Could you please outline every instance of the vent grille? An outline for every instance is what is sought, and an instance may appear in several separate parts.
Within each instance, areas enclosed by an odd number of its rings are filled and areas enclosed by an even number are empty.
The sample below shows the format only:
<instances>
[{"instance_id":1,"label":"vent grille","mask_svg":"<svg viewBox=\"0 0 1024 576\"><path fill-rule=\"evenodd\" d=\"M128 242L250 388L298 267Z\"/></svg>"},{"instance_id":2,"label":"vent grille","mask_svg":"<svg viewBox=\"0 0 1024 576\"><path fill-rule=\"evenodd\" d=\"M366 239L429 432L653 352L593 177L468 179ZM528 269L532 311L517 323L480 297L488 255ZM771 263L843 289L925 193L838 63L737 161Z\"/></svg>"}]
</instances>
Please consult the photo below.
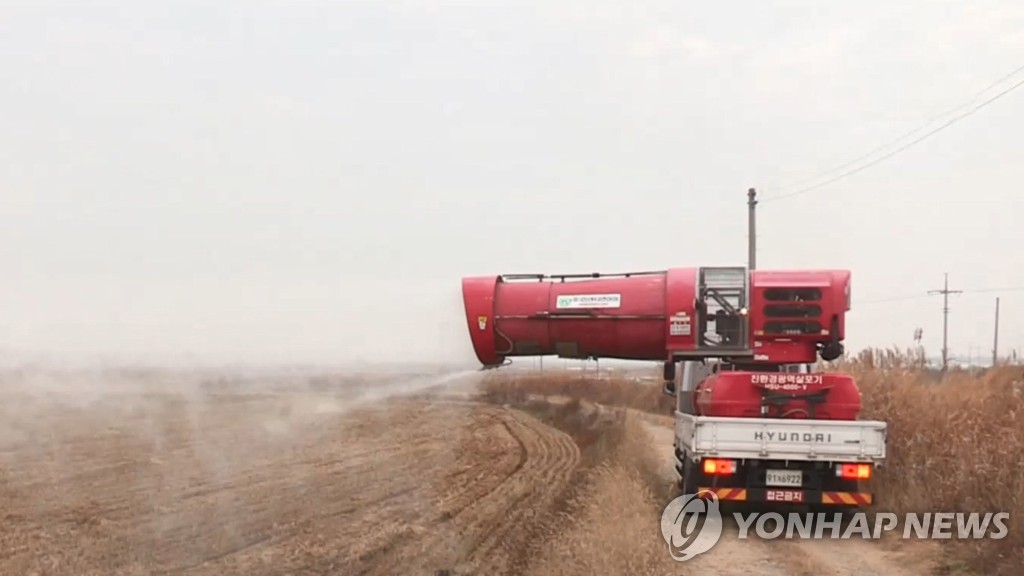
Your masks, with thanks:
<instances>
[{"instance_id":1,"label":"vent grille","mask_svg":"<svg viewBox=\"0 0 1024 576\"><path fill-rule=\"evenodd\" d=\"M763 309L765 316L769 318L819 318L822 314L822 307L816 304L804 305L788 304L790 305L766 305Z\"/></svg>"},{"instance_id":2,"label":"vent grille","mask_svg":"<svg viewBox=\"0 0 1024 576\"><path fill-rule=\"evenodd\" d=\"M808 321L804 322L798 321L770 321L765 323L764 328L765 335L792 335L821 334L823 328L821 323L816 321Z\"/></svg>"},{"instance_id":3,"label":"vent grille","mask_svg":"<svg viewBox=\"0 0 1024 576\"><path fill-rule=\"evenodd\" d=\"M817 288L768 288L764 290L764 300L773 301L797 302L808 301L820 301L822 298L822 291Z\"/></svg>"}]
</instances>

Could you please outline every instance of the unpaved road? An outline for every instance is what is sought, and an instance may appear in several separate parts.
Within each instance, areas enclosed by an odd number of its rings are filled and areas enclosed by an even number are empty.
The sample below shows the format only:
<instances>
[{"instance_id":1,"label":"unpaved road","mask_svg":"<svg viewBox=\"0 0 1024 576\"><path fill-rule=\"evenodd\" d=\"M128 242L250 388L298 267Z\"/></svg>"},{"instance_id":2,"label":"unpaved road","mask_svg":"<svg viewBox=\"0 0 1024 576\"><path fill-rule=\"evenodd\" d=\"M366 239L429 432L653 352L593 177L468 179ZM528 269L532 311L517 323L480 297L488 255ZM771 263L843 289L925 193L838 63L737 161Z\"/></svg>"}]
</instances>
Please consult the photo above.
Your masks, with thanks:
<instances>
[{"instance_id":1,"label":"unpaved road","mask_svg":"<svg viewBox=\"0 0 1024 576\"><path fill-rule=\"evenodd\" d=\"M718 544L710 551L687 562L689 568L696 570L703 568L723 576L756 574L768 576L786 576L792 574L811 574L823 576L852 576L867 575L890 576L912 576L935 573L938 553L933 543L916 542L893 546L891 541L875 542L853 538L848 540L776 540L764 541L754 538L738 539L739 527L727 517L724 533ZM676 476L671 460L673 432L671 419L644 415L645 429L662 451L668 455L661 470L662 475L668 481L674 480Z\"/></svg>"},{"instance_id":2,"label":"unpaved road","mask_svg":"<svg viewBox=\"0 0 1024 576\"><path fill-rule=\"evenodd\" d=\"M322 389L245 394L234 391L182 393L129 390L91 395L28 393L9 380L0 392L0 574L173 574L412 574L531 573L531 560L559 535L560 514L577 478L582 454L572 437L515 408L450 398L388 398L351 408L352 394ZM919 551L895 550L867 542L763 542L730 540L727 534L716 549L688 563L670 565L671 572L730 574L923 574L931 570ZM628 538L657 538L657 510L653 510L649 532L621 535L607 545L636 553ZM647 426L667 462L671 447L671 430L656 423Z\"/></svg>"}]
</instances>

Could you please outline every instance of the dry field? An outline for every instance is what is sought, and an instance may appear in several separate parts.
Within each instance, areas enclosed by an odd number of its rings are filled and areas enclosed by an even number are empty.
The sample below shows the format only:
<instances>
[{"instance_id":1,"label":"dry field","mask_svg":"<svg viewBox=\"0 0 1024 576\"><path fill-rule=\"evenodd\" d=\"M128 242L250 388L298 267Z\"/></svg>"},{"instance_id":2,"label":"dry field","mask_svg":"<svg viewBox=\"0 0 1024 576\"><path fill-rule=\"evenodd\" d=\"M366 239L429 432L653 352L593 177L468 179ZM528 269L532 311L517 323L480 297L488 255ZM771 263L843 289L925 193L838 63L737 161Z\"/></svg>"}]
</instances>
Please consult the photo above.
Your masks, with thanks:
<instances>
[{"instance_id":1,"label":"dry field","mask_svg":"<svg viewBox=\"0 0 1024 576\"><path fill-rule=\"evenodd\" d=\"M995 551L912 543L740 541L724 537L714 551L682 565L671 560L657 528L662 507L673 495L669 419L657 384L620 380L596 382L564 375L535 377L496 373L334 376L210 377L187 374L116 373L68 374L35 370L0 374L0 573L25 575L208 574L701 574L926 574L984 567L990 574L1019 564L1020 539L1003 541ZM964 446L978 437L957 435L946 426L938 432L958 443L919 463L911 460L940 440L920 431L894 439L893 463L886 481L895 507L953 503L968 508L999 498L971 493L979 487L960 467L983 466L1022 502L1013 464L1021 462L1020 444L985 444L984 455L968 455ZM942 403L954 420L980 414L960 397L927 388L904 374L873 368L863 378L879 399L869 404L874 416L892 410L894 427L934 426L945 414L902 420L898 411L927 402ZM985 410L1014 409L1003 397ZM1006 422L977 434L1006 434ZM933 482L923 495L911 483ZM1001 458L1011 458L1011 466L996 466Z\"/></svg>"}]
</instances>

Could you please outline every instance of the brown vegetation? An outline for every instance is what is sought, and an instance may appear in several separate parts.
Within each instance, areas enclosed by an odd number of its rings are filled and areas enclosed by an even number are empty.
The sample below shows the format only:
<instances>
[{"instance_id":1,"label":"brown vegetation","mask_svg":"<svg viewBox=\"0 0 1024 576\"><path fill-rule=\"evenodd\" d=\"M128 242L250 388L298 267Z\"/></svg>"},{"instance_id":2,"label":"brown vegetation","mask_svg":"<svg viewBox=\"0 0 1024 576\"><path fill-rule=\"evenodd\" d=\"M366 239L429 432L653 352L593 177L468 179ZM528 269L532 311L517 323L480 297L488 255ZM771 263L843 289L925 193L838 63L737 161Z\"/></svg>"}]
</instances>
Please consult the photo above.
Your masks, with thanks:
<instances>
[{"instance_id":1,"label":"brown vegetation","mask_svg":"<svg viewBox=\"0 0 1024 576\"><path fill-rule=\"evenodd\" d=\"M597 379L586 375L554 370L542 373L538 372L507 373L495 372L487 376L481 386L487 399L514 404L523 404L532 397L544 397L559 396L582 400L599 405L623 407L657 414L672 415L676 399L663 393L659 379L645 374L640 376Z\"/></svg>"},{"instance_id":2,"label":"brown vegetation","mask_svg":"<svg viewBox=\"0 0 1024 576\"><path fill-rule=\"evenodd\" d=\"M857 376L864 404L863 417L889 422L888 461L877 477L878 509L895 512L1009 512L1008 536L1001 540L964 540L947 547L950 565L965 564L987 574L1019 574L1024 562L1024 481L1019 467L1024 461L1024 367L1010 365L982 371L952 370L942 377L918 364L913 356L895 351L867 351L832 368Z\"/></svg>"},{"instance_id":3,"label":"brown vegetation","mask_svg":"<svg viewBox=\"0 0 1024 576\"><path fill-rule=\"evenodd\" d=\"M68 375L56 378L36 373L0 376L0 570L4 574L324 574L337 572L372 574L557 574L591 572L602 564L618 568L612 573L650 573L650 566L674 567L670 558L656 550L661 482L646 463L659 458L639 423L622 408L603 408L584 401L519 402L509 407L424 389L380 402L354 401L384 385L405 390L414 378L253 380L229 374L217 379L158 380L152 375L125 375L118 380Z\"/></svg>"},{"instance_id":4,"label":"brown vegetation","mask_svg":"<svg viewBox=\"0 0 1024 576\"><path fill-rule=\"evenodd\" d=\"M521 573L515 568L536 540L537 526L567 493L581 453L572 438L522 411L472 402L393 400L354 410L346 409L344 396L298 392L284 394L183 396L176 394L141 393L109 395L87 405L74 405L0 388L0 494L0 574L96 575L177 574L424 574Z\"/></svg>"},{"instance_id":5,"label":"brown vegetation","mask_svg":"<svg viewBox=\"0 0 1024 576\"><path fill-rule=\"evenodd\" d=\"M541 575L581 576L599 573L618 574L665 574L678 571L679 567L666 553L656 527L670 486L658 472L660 455L636 414L619 408L602 408L576 398L563 404L526 399L522 405L552 425L567 431L580 443L584 456L571 484L573 488L556 516L547 521L538 542L542 542L523 568L525 573ZM492 381L492 399L500 395L501 384ZM515 380L507 382L514 391Z\"/></svg>"},{"instance_id":6,"label":"brown vegetation","mask_svg":"<svg viewBox=\"0 0 1024 576\"><path fill-rule=\"evenodd\" d=\"M954 540L944 547L947 568L967 568L990 574L1017 575L1024 564L1024 478L1018 467L1024 462L1024 367L1012 365L983 370L952 369L944 375L925 367L919 355L893 350L870 350L820 369L850 373L858 379L863 401L862 419L879 419L889 423L888 459L875 480L876 510L898 513L917 512L1009 512L1008 535L1002 540ZM493 375L482 384L488 398L517 404L535 396L567 396L605 405L626 407L657 414L671 414L675 401L662 393L658 375L645 379L595 379L567 373Z\"/></svg>"},{"instance_id":7,"label":"brown vegetation","mask_svg":"<svg viewBox=\"0 0 1024 576\"><path fill-rule=\"evenodd\" d=\"M699 559L682 567L671 560L657 531L661 508L671 495L670 417L674 399L663 394L657 371L601 379L552 370L541 374L495 371L483 379L483 404L461 390L448 396L413 378L374 379L359 386L327 380L286 379L202 381L134 375L77 380L27 374L0 378L0 520L0 573L137 574L163 571L218 574L365 572L582 574L587 573L703 573ZM1024 460L1021 415L1021 367L1004 367L984 373L953 371L942 378L897 352L865 354L830 367L857 375L864 395L864 416L890 422L890 459L878 478L879 509L895 511L1009 511L1012 532L1004 541L942 542L947 567L967 566L993 574L1016 574L1024 563L1020 518L1024 496L1015 466ZM726 539L706 571L718 574L856 573L865 568L861 556L873 558L879 574L920 574L926 571L906 567L906 556L869 543L843 548L824 542L790 546ZM376 402L362 402L363 393L386 386L412 394Z\"/></svg>"}]
</instances>

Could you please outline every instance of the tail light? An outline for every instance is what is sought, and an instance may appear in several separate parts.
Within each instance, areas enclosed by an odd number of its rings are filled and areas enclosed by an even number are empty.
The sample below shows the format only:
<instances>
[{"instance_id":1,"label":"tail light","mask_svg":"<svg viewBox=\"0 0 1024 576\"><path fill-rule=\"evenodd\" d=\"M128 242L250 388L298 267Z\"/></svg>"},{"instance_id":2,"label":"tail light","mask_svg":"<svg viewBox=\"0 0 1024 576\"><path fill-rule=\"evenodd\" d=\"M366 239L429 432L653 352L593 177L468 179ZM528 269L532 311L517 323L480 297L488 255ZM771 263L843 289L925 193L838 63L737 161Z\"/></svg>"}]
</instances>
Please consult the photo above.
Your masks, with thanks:
<instances>
[{"instance_id":1,"label":"tail light","mask_svg":"<svg viewBox=\"0 0 1024 576\"><path fill-rule=\"evenodd\" d=\"M869 479L871 476L872 468L870 464L841 464L836 466L836 475L844 479L853 480L860 480Z\"/></svg>"},{"instance_id":2,"label":"tail light","mask_svg":"<svg viewBox=\"0 0 1024 576\"><path fill-rule=\"evenodd\" d=\"M703 462L703 470L705 474L712 475L728 475L736 473L736 460L720 459L705 459Z\"/></svg>"}]
</instances>

